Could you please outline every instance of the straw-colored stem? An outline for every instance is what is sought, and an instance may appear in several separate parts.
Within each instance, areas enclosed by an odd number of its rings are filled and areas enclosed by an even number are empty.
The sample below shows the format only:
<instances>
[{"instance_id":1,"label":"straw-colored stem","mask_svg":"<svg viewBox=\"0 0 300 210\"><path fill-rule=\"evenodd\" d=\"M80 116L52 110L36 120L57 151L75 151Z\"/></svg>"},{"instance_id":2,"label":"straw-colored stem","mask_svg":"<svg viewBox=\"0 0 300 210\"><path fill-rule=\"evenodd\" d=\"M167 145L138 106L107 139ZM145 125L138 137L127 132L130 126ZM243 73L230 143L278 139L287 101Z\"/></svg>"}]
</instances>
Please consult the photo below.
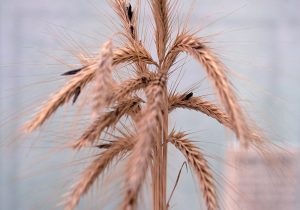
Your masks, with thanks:
<instances>
[{"instance_id":1,"label":"straw-colored stem","mask_svg":"<svg viewBox=\"0 0 300 210\"><path fill-rule=\"evenodd\" d=\"M137 136L136 134L137 142L133 149L131 157L128 163L128 169L126 179L126 193L123 205L123 210L132 210L136 209L137 201L139 192L144 181L146 176L149 165L153 159L153 151L159 143L156 142L161 142L160 130L162 129L163 115L163 104L166 99L165 93L163 89L166 82L165 75L158 75L158 78L151 84L146 88L147 102L146 107L142 110L141 114L142 118L138 121L137 126ZM161 191L157 192L161 194ZM159 167L155 165L155 167Z\"/></svg>"},{"instance_id":2,"label":"straw-colored stem","mask_svg":"<svg viewBox=\"0 0 300 210\"><path fill-rule=\"evenodd\" d=\"M162 186L162 205L163 205L161 209L166 210L167 210L167 196L166 198L167 190L167 170L168 152L168 134L169 136L168 129L168 99L167 97L164 103L164 113L163 118L164 116L163 123L163 135L162 148L163 146L162 155L162 178L161 182ZM167 95L168 92L167 87L167 83L164 87L165 94Z\"/></svg>"}]
</instances>

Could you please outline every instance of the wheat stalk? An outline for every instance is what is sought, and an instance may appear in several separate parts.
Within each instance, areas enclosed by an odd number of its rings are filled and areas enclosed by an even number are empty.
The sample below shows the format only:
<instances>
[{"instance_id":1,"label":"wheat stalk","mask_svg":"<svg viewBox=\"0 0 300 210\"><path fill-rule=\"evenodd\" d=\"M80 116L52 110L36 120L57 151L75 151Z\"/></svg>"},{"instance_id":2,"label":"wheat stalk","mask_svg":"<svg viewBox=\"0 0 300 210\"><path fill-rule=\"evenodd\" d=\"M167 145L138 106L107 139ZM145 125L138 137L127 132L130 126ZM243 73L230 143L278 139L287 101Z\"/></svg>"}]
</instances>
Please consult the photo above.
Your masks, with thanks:
<instances>
[{"instance_id":1,"label":"wheat stalk","mask_svg":"<svg viewBox=\"0 0 300 210\"><path fill-rule=\"evenodd\" d=\"M146 94L148 97L148 102L144 110L140 113L144 117L140 117L137 123L137 132L136 136L137 142L134 147L129 161L128 162L128 167L126 179L126 196L123 205L123 209L130 210L135 208L137 200L137 196L139 192L141 187L151 160L153 148L157 143L155 140L159 138L159 130L162 126L161 122L163 117L163 104L165 96L164 94L163 87L166 81L165 75L162 75L149 86L146 90Z\"/></svg>"},{"instance_id":2,"label":"wheat stalk","mask_svg":"<svg viewBox=\"0 0 300 210\"><path fill-rule=\"evenodd\" d=\"M147 174L151 174L152 200L153 210L167 210L169 205L167 198L167 178L168 144L172 144L185 156L197 177L208 210L217 210L219 206L213 176L209 165L201 151L193 142L187 139L185 133L173 131L169 133L168 115L175 109L182 108L201 112L214 119L234 132L244 147L249 144L262 151L266 150L265 139L258 133L254 123L250 121L241 106L227 75L225 66L209 47L207 42L201 38L188 34L185 29L181 29L175 39L171 40L170 14L174 8L170 6L170 0L149 0L154 22L154 39L158 61L153 60L151 53L144 46L143 37L139 37L139 0L136 7L127 0L110 0L111 4L121 22L122 28L115 34L121 34L122 42L120 47L113 48L111 40L105 43L97 56L90 58L81 58L82 67L64 73L63 75L70 77L65 85L46 102L32 120L25 125L25 130L29 132L34 131L53 115L58 108L70 101L73 96L73 104L80 94L89 94L93 100L93 109L96 114L91 123L86 129L75 141L71 142L71 148L78 149L85 147L95 146L101 149L98 155L82 173L81 177L71 190L66 200L65 210L73 210L83 195L90 190L95 181L115 158L128 153L125 177L125 191L121 209L126 210L136 210L139 206L138 198L141 193L141 189L146 180ZM181 94L169 91L167 84L171 75L170 70L181 52L186 53L198 61L204 68L221 102L219 106L212 103L190 93ZM134 70L126 80L115 81L112 73L123 67L121 64L129 64ZM104 143L99 140L104 131L109 129L113 137L117 135L119 125L130 134L119 137L110 143ZM93 91L81 92L91 82L94 86ZM129 116L133 120L128 123L124 116Z\"/></svg>"}]
</instances>

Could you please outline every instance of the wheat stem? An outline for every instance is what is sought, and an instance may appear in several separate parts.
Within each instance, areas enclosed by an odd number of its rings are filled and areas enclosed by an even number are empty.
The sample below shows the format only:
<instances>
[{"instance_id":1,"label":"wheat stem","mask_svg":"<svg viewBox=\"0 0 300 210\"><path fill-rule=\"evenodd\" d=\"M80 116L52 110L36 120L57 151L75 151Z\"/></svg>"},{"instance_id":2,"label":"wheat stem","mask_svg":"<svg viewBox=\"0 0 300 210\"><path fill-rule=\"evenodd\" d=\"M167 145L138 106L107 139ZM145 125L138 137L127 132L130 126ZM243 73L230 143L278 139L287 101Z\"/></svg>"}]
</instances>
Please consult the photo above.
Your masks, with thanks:
<instances>
[{"instance_id":1,"label":"wheat stem","mask_svg":"<svg viewBox=\"0 0 300 210\"><path fill-rule=\"evenodd\" d=\"M166 81L165 75L162 75L156 80L152 83L146 88L146 95L148 96L148 100L146 106L142 111L141 114L143 117L138 121L137 126L137 130L136 143L133 149L132 154L128 163L128 169L126 179L126 193L123 205L123 210L134 210L136 207L138 194L141 188L143 182L145 178L151 159L154 148L158 141L160 141L159 132L162 128L163 116L163 104L166 96L164 94L163 87Z\"/></svg>"}]
</instances>

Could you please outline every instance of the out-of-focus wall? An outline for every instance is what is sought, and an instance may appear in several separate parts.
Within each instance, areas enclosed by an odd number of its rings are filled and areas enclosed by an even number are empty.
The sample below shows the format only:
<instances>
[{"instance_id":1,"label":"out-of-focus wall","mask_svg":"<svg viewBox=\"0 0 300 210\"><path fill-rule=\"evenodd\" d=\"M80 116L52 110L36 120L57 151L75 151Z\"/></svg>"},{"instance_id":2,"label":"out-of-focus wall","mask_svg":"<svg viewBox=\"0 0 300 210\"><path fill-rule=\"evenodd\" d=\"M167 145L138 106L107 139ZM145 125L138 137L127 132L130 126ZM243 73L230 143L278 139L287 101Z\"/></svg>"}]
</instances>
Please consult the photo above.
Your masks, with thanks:
<instances>
[{"instance_id":1,"label":"out-of-focus wall","mask_svg":"<svg viewBox=\"0 0 300 210\"><path fill-rule=\"evenodd\" d=\"M70 179L56 166L73 155L57 154L50 146L52 141L57 143L63 137L53 131L49 131L51 138L46 131L42 137L36 134L30 144L24 144L23 139L18 129L36 105L50 93L57 89L63 81L58 75L70 67L64 64L77 63L72 54L81 50L76 44L81 44L88 50L97 48L104 40L112 35L114 26L104 14L112 15L112 11L105 0L68 0L0 0L0 114L1 147L0 152L0 209L7 210L42 209L53 209L61 191L61 187L56 180ZM210 35L213 47L217 50L229 68L238 74L230 72L238 92L249 112L264 128L268 136L275 142L285 140L284 145L299 146L300 132L300 41L300 17L299 12L300 0L251 0L247 1L235 0L194 0L191 12L191 25L204 27L198 35ZM226 132L212 120L199 120L200 115L186 112L178 113L170 120L181 119L175 126L192 131L196 131L195 140L199 140L202 148L208 148L209 153L217 157L224 152ZM194 202L198 197L194 195L195 188L192 182L187 180L190 175L183 175L182 185L186 185L175 197L176 204L173 209L182 209L187 206L180 203L189 200L189 209L199 206L199 201ZM200 81L203 77L196 63L188 58L183 83ZM188 1L179 1L180 9L186 14L189 8ZM35 147L35 141L45 141L44 149ZM178 171L178 164L170 163L170 170ZM172 150L173 159L182 161L182 157L178 157ZM49 171L40 170L40 165L46 166ZM220 171L220 164L211 163ZM47 152L45 160L39 159ZM215 146L204 142L214 142ZM188 84L181 88L189 88ZM152 35L150 30L147 36Z\"/></svg>"}]
</instances>

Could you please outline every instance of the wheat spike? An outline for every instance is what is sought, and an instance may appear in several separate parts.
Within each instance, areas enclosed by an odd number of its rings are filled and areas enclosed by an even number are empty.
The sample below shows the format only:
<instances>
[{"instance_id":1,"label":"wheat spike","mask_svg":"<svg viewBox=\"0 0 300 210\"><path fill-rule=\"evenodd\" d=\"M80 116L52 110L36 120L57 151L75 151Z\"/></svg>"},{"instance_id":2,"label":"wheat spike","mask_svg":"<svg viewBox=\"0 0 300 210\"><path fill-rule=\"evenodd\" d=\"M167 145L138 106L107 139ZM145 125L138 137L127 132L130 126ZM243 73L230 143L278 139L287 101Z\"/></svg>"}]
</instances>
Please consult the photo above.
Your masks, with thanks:
<instances>
[{"instance_id":1,"label":"wheat spike","mask_svg":"<svg viewBox=\"0 0 300 210\"><path fill-rule=\"evenodd\" d=\"M245 146L248 144L247 139L248 133L250 132L250 128L247 123L245 116L239 104L226 74L226 68L213 52L205 44L202 40L186 34L183 34L178 36L170 53L173 59L172 53L177 54L181 51L186 52L192 56L204 66L209 78L214 84L220 99L229 115L232 121L233 127L238 137Z\"/></svg>"},{"instance_id":2,"label":"wheat spike","mask_svg":"<svg viewBox=\"0 0 300 210\"><path fill-rule=\"evenodd\" d=\"M135 97L120 102L118 106L112 111L103 114L98 116L86 130L82 135L79 140L78 140L74 143L71 144L71 148L72 147L76 149L79 149L85 146L87 146L93 144L100 136L104 129L111 127L114 127L123 115L130 111L135 105L141 102L141 98Z\"/></svg>"},{"instance_id":3,"label":"wheat spike","mask_svg":"<svg viewBox=\"0 0 300 210\"><path fill-rule=\"evenodd\" d=\"M94 160L92 162L84 171L81 176L79 180L74 186L69 194L65 204L65 210L73 210L76 206L82 196L86 193L96 180L108 166L112 161L114 159L122 154L124 154L132 148L133 144L132 137L125 137L114 140L110 145L109 148L102 153Z\"/></svg>"},{"instance_id":4,"label":"wheat spike","mask_svg":"<svg viewBox=\"0 0 300 210\"><path fill-rule=\"evenodd\" d=\"M114 84L114 82L112 76L112 43L110 39L109 41L105 43L102 47L99 61L94 83L93 104L93 111L95 115L100 114L105 106L110 100L111 95L112 97L112 91Z\"/></svg>"},{"instance_id":5,"label":"wheat spike","mask_svg":"<svg viewBox=\"0 0 300 210\"><path fill-rule=\"evenodd\" d=\"M44 123L58 108L68 102L73 96L76 92L78 87L82 89L90 82L94 79L96 70L98 65L92 62L90 65L84 68L68 81L67 84L56 93L45 103L34 117L34 118L25 124L24 129L27 132L31 132L33 131ZM147 63L157 64L154 62L149 54L139 54L142 52L136 52L134 48L122 48L114 51L113 56L113 65L116 65L127 62L139 61L143 61Z\"/></svg>"},{"instance_id":6,"label":"wheat spike","mask_svg":"<svg viewBox=\"0 0 300 210\"><path fill-rule=\"evenodd\" d=\"M168 0L152 0L151 3L151 8L155 22L155 37L157 53L160 62L161 64L164 58L167 44L169 37L169 4Z\"/></svg>"},{"instance_id":7,"label":"wheat spike","mask_svg":"<svg viewBox=\"0 0 300 210\"><path fill-rule=\"evenodd\" d=\"M188 100L184 100L184 98L185 94L181 95L176 95L169 97L169 112L172 112L174 109L179 108L184 108L192 110L199 111L217 120L218 122L231 129L233 129L233 127L227 114L214 104L210 102L205 100L201 97L192 97Z\"/></svg>"},{"instance_id":8,"label":"wheat spike","mask_svg":"<svg viewBox=\"0 0 300 210\"><path fill-rule=\"evenodd\" d=\"M195 172L199 180L198 180L200 184L201 188L207 207L208 210L217 210L218 208L218 204L217 200L216 189L212 172L204 156L198 148L187 139L185 138L187 134L180 132L179 133L175 133L171 134L170 142L179 150L181 151Z\"/></svg>"}]
</instances>

